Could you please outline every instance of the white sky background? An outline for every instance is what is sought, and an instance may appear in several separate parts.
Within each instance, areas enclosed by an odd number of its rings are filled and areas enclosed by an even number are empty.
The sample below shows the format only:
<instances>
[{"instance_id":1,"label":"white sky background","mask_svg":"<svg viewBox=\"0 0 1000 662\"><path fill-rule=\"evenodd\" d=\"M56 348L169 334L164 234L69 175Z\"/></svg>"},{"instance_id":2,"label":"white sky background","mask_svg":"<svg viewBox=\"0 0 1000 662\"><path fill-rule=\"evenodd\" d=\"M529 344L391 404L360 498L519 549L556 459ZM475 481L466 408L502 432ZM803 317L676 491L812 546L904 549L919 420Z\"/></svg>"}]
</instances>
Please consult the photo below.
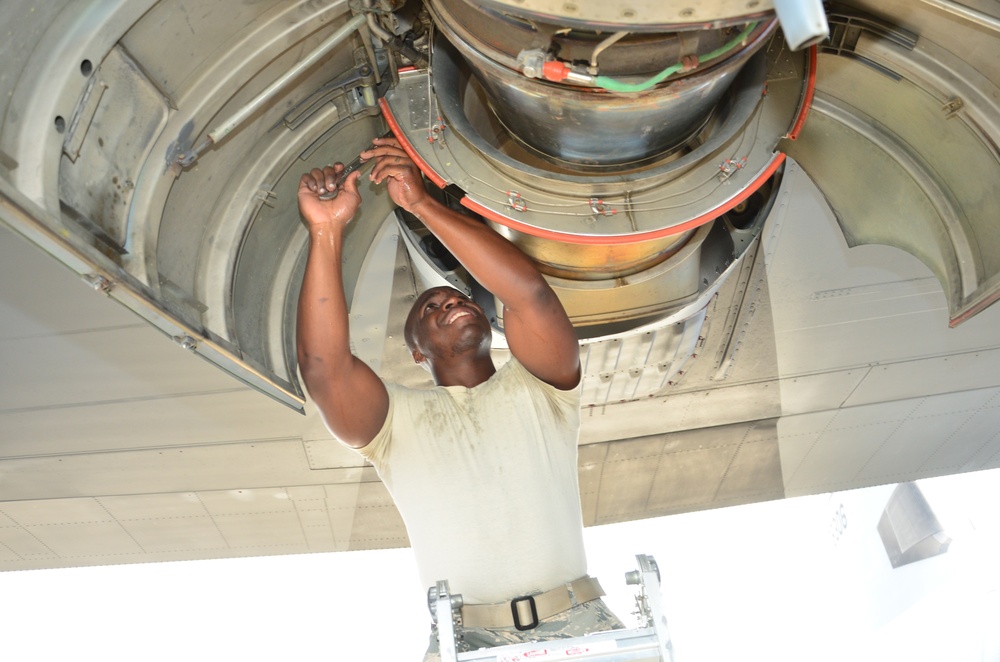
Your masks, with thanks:
<instances>
[{"instance_id":1,"label":"white sky background","mask_svg":"<svg viewBox=\"0 0 1000 662\"><path fill-rule=\"evenodd\" d=\"M624 572L635 569L635 553L653 554L660 568L677 662L744 660L900 659L965 661L994 660L989 632L1000 629L1000 584L998 580L1000 471L924 480L919 484L954 543L947 554L891 571L873 525L893 486L757 504L586 529L590 569L608 591L607 602L632 627L633 589L624 584ZM0 660L33 661L96 659L107 661L420 660L427 641L429 618L410 549L0 573ZM832 536L830 515L842 504L847 507L847 526L839 538ZM900 599L912 606L900 612Z\"/></svg>"}]
</instances>

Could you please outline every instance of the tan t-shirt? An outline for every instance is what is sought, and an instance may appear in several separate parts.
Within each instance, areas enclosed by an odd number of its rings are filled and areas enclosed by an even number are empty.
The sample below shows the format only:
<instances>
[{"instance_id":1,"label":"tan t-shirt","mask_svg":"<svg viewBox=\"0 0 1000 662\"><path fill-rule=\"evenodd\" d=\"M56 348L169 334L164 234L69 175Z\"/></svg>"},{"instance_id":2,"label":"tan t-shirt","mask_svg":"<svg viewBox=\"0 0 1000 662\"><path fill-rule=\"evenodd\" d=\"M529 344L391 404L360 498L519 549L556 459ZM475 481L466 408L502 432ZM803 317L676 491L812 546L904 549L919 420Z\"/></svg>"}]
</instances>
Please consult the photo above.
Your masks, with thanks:
<instances>
[{"instance_id":1,"label":"tan t-shirt","mask_svg":"<svg viewBox=\"0 0 1000 662\"><path fill-rule=\"evenodd\" d=\"M564 392L536 379L513 357L485 382L471 389L459 386L418 390L387 383L390 405L385 424L373 441L360 452L374 464L404 519L425 587L447 578L451 594L460 593L467 604L494 603L548 589L586 575L577 469L580 387Z\"/></svg>"}]
</instances>

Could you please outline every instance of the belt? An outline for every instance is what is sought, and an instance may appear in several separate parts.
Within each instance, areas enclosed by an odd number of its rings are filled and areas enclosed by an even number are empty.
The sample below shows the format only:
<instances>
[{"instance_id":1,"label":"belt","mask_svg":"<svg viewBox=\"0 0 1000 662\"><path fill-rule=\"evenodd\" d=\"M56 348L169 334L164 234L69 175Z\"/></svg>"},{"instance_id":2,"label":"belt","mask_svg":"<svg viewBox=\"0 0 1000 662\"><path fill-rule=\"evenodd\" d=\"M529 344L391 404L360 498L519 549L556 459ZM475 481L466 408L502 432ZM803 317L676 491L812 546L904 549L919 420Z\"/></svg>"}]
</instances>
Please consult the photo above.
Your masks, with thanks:
<instances>
[{"instance_id":1,"label":"belt","mask_svg":"<svg viewBox=\"0 0 1000 662\"><path fill-rule=\"evenodd\" d=\"M463 606L461 610L463 628L481 627L486 628L514 627L519 630L527 630L536 627L540 621L579 605L605 595L597 579L587 576L542 593L518 597L508 602L493 604L471 604Z\"/></svg>"}]
</instances>

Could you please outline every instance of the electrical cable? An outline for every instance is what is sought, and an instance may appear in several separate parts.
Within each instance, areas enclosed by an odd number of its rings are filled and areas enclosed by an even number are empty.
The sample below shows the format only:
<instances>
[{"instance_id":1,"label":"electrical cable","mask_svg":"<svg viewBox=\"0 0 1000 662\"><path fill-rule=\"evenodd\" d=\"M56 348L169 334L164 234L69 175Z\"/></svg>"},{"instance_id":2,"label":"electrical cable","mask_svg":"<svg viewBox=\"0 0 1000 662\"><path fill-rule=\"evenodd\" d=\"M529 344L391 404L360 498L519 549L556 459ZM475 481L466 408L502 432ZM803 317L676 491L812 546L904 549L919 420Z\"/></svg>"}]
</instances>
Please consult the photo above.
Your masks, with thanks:
<instances>
[{"instance_id":1,"label":"electrical cable","mask_svg":"<svg viewBox=\"0 0 1000 662\"><path fill-rule=\"evenodd\" d=\"M684 68L686 64L682 62L672 65L655 76L641 83L627 83L605 76L596 76L595 83L598 87L615 92L640 92L648 90ZM734 39L722 46L698 58L699 62L709 61L727 53L748 37L751 32L757 27L758 21L750 24Z\"/></svg>"}]
</instances>

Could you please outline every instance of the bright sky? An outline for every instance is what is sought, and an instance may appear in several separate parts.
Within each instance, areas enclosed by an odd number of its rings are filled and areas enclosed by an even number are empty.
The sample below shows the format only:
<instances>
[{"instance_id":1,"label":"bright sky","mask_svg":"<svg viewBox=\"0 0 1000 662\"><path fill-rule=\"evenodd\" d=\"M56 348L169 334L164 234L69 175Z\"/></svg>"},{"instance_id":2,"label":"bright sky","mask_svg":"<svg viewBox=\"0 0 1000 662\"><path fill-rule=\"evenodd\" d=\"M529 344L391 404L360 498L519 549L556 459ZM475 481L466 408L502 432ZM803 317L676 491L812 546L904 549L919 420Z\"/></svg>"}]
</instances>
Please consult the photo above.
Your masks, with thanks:
<instances>
[{"instance_id":1,"label":"bright sky","mask_svg":"<svg viewBox=\"0 0 1000 662\"><path fill-rule=\"evenodd\" d=\"M1000 660L1000 637L993 634L1000 619L1000 586L995 559L1000 557L1000 526L995 512L1000 499L1000 470L919 482L953 544L946 554L892 570L874 528L893 486L793 499L586 529L590 569L608 591L607 602L632 627L633 589L624 584L624 573L635 568L635 553L653 554L660 568L677 662L740 660L902 659L963 661ZM126 661L419 660L426 646L429 623L424 588L419 585L409 549L0 573L0 659L26 662L93 658L109 662Z\"/></svg>"}]
</instances>

